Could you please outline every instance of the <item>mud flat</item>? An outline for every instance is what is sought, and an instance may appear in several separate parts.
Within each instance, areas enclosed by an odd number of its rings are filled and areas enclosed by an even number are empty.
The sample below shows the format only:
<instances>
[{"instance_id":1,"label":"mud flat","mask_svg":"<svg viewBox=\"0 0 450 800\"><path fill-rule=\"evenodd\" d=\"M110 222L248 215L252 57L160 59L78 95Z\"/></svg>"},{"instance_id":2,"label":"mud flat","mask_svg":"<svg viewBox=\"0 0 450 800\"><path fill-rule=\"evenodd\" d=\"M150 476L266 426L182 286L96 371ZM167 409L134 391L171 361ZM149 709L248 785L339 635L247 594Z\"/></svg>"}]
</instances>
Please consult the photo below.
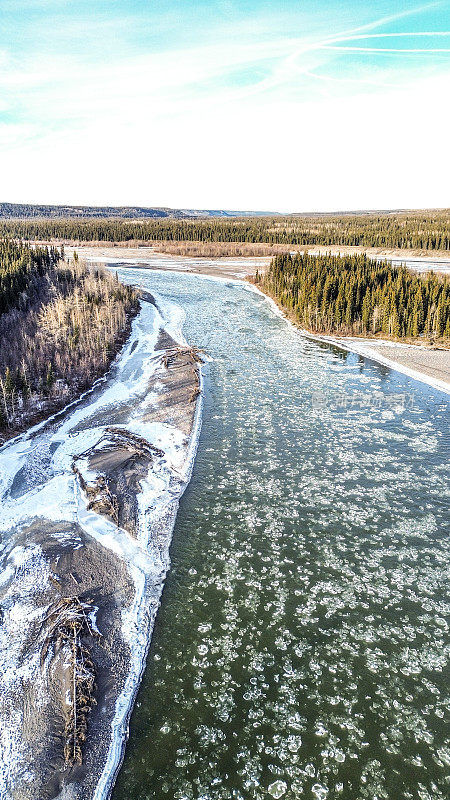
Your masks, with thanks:
<instances>
[{"instance_id":1,"label":"mud flat","mask_svg":"<svg viewBox=\"0 0 450 800\"><path fill-rule=\"evenodd\" d=\"M146 294L143 298L141 311L134 321L130 338L106 379L75 405L0 448L0 683L0 797L11 800L105 800L109 795L123 755L129 718L141 676L169 562L169 548L179 499L190 478L201 423L201 353L187 345L181 333L183 314L177 306Z\"/></svg>"}]
</instances>

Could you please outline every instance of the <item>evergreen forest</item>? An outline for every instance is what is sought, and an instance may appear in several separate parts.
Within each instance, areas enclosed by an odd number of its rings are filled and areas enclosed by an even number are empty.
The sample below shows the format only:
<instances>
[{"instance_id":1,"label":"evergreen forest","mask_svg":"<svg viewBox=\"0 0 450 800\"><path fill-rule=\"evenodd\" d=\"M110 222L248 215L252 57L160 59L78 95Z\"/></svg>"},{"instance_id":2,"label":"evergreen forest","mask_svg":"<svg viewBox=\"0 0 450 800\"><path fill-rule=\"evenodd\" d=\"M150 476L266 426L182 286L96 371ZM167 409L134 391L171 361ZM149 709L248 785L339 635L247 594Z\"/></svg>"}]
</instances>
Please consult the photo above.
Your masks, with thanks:
<instances>
[{"instance_id":1,"label":"evergreen forest","mask_svg":"<svg viewBox=\"0 0 450 800\"><path fill-rule=\"evenodd\" d=\"M402 266L394 266L386 262L380 262L361 254L342 257L333 255L313 256L306 254L285 254L274 257L266 274L256 274L255 283L291 314L299 325L314 332L347 335L380 335L396 338L411 338L426 337L431 340L450 339L450 279L432 272L422 275L414 273Z\"/></svg>"},{"instance_id":2,"label":"evergreen forest","mask_svg":"<svg viewBox=\"0 0 450 800\"><path fill-rule=\"evenodd\" d=\"M0 219L0 236L20 238L25 240L79 242L154 242L158 241L177 242L237 242L300 246L328 246L332 245L441 251L450 251L450 210L433 211L385 213L373 214L272 217L214 218L201 220L164 218L156 219L129 220L121 218L100 219L66 218L46 218Z\"/></svg>"}]
</instances>

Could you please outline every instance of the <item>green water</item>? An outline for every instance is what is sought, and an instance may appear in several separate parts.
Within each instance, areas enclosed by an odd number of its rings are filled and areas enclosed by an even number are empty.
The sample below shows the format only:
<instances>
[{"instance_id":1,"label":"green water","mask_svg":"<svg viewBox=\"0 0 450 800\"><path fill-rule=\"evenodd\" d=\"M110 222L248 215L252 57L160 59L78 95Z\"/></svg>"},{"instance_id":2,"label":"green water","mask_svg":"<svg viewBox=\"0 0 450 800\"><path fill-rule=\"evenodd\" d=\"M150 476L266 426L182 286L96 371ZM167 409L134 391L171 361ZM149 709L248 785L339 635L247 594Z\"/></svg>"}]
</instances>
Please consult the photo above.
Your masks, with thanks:
<instances>
[{"instance_id":1,"label":"green water","mask_svg":"<svg viewBox=\"0 0 450 800\"><path fill-rule=\"evenodd\" d=\"M308 800L440 800L448 797L450 754L448 735L448 520L449 404L446 396L376 364L305 340L274 314L265 300L240 286L173 274L126 270L121 277L136 281L185 308L185 333L190 342L205 348L214 360L205 367L205 402L202 434L192 481L181 502L171 549L172 562L155 628L147 666L133 716L125 759L112 800L257 800L274 797Z\"/></svg>"}]
</instances>

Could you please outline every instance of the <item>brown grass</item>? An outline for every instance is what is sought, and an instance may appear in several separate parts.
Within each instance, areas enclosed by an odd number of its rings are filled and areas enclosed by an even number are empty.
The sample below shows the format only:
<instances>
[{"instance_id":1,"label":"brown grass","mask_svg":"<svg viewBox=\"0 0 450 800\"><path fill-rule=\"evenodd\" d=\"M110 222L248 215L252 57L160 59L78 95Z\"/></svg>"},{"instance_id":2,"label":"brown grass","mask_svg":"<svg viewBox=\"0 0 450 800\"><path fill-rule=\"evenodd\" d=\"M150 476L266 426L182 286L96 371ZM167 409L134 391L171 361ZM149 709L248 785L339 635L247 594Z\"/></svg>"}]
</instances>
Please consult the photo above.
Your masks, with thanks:
<instances>
[{"instance_id":1,"label":"brown grass","mask_svg":"<svg viewBox=\"0 0 450 800\"><path fill-rule=\"evenodd\" d=\"M209 258L232 257L268 257L285 252L289 249L286 245L276 244L237 242L194 242L184 241L180 242L162 241L153 242L154 249L159 252L177 256L184 256Z\"/></svg>"},{"instance_id":2,"label":"brown grass","mask_svg":"<svg viewBox=\"0 0 450 800\"><path fill-rule=\"evenodd\" d=\"M201 257L206 258L235 257L270 257L280 253L284 253L288 250L302 251L309 248L302 246L294 246L283 244L273 244L246 242L218 242L184 241L152 240L102 241L58 240L58 244L76 247L82 253L84 247L95 248L103 248L136 249L143 248L150 249L155 252L179 256ZM35 240L34 244L50 245L57 241Z\"/></svg>"}]
</instances>

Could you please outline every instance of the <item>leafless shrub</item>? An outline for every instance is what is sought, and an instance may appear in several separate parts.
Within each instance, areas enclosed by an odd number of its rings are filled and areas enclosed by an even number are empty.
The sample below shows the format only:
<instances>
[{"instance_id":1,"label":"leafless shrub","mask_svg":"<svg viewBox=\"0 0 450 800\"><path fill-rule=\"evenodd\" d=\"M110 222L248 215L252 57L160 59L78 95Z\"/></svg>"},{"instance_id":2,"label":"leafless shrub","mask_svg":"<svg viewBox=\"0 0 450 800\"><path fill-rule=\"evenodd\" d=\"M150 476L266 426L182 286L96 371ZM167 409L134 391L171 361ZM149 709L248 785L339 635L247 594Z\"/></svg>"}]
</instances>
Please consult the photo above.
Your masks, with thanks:
<instances>
[{"instance_id":1,"label":"leafless shrub","mask_svg":"<svg viewBox=\"0 0 450 800\"><path fill-rule=\"evenodd\" d=\"M193 257L210 258L233 257L269 257L286 250L286 245L246 242L213 242L191 241L157 241L151 244L156 251L172 255ZM148 242L144 243L148 246Z\"/></svg>"},{"instance_id":2,"label":"leafless shrub","mask_svg":"<svg viewBox=\"0 0 450 800\"><path fill-rule=\"evenodd\" d=\"M50 401L69 399L88 386L109 364L126 329L129 317L138 304L138 295L132 288L120 284L115 276L103 269L90 268L81 262L61 263L43 276L40 288L40 295L29 308L16 308L0 316L0 424L14 426L27 411L37 411Z\"/></svg>"}]
</instances>

